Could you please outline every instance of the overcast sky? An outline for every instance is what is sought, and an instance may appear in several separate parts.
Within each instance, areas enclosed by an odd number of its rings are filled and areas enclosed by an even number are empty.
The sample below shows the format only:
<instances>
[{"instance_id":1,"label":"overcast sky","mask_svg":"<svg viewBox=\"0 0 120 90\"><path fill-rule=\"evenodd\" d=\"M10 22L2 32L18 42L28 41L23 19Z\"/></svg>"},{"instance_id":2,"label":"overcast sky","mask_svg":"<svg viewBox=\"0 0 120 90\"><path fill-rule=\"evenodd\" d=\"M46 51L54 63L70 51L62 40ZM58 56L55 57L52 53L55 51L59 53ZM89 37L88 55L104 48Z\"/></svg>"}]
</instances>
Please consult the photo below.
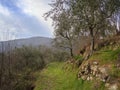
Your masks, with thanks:
<instances>
[{"instance_id":1,"label":"overcast sky","mask_svg":"<svg viewBox=\"0 0 120 90\"><path fill-rule=\"evenodd\" d=\"M50 6L47 4L51 2L51 0L0 0L0 40L16 39L19 38L25 38L37 36L52 37L53 37L53 28L51 24L52 24L52 20L48 19L46 22L43 16L44 13L50 10Z\"/></svg>"}]
</instances>

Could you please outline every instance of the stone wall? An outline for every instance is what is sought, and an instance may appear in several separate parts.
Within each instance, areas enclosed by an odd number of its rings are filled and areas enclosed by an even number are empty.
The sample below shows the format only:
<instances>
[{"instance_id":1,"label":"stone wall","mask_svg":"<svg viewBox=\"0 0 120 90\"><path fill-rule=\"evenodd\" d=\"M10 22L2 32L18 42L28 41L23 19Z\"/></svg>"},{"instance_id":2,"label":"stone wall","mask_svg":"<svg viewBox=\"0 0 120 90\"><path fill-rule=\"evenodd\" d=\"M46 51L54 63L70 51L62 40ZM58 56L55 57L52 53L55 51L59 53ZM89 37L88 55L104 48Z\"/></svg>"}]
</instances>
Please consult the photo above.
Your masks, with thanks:
<instances>
[{"instance_id":1,"label":"stone wall","mask_svg":"<svg viewBox=\"0 0 120 90\"><path fill-rule=\"evenodd\" d=\"M81 65L78 75L78 79L80 79L80 78L84 80L90 81L93 80L97 80L98 82L98 80L105 83L105 87L109 88L107 89L110 90L118 90L118 86L120 86L117 84L120 84L120 82L116 82L115 80L115 82L111 82L111 77L109 73L111 68L112 67L108 65L104 66L106 65L102 65L102 66L98 64L100 63L96 61L90 62L87 61L87 62L82 65Z\"/></svg>"}]
</instances>

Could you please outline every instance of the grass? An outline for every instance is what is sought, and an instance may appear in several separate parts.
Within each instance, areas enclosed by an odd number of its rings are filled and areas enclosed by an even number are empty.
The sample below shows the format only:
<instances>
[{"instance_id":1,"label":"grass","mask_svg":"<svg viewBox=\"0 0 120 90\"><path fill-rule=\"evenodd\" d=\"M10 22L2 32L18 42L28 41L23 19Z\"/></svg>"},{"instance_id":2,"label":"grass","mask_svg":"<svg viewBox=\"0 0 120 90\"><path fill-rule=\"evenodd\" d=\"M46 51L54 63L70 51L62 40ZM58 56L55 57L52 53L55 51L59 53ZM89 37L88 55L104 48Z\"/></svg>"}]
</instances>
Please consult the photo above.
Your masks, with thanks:
<instances>
[{"instance_id":1,"label":"grass","mask_svg":"<svg viewBox=\"0 0 120 90\"><path fill-rule=\"evenodd\" d=\"M77 76L77 71L78 71L77 69L75 70L68 71L63 69L64 63L56 62L49 64L40 74L38 79L36 83L36 86L34 90L93 90L92 85L93 87L93 83L89 81L83 81L82 79L78 80L76 74ZM104 90L102 86L101 88L98 89L100 90Z\"/></svg>"},{"instance_id":2,"label":"grass","mask_svg":"<svg viewBox=\"0 0 120 90\"><path fill-rule=\"evenodd\" d=\"M95 53L90 59L91 60L99 60L101 62L99 63L105 64L109 63L113 63L117 60L118 56L119 53L120 55L120 49L115 49L117 50L102 50Z\"/></svg>"},{"instance_id":3,"label":"grass","mask_svg":"<svg viewBox=\"0 0 120 90\"><path fill-rule=\"evenodd\" d=\"M113 66L110 74L112 78L113 77L116 78L120 78L120 69L116 68L117 67Z\"/></svg>"}]
</instances>

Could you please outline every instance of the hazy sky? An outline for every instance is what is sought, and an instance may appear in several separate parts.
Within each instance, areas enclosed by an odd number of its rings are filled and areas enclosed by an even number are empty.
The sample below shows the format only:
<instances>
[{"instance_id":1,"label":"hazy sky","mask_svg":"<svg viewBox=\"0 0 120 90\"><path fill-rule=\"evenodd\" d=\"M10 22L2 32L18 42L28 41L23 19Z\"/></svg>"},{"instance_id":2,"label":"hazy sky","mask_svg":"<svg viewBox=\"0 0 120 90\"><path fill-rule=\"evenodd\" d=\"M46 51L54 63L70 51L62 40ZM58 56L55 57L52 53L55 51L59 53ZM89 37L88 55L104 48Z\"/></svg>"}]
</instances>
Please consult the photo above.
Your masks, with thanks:
<instances>
[{"instance_id":1,"label":"hazy sky","mask_svg":"<svg viewBox=\"0 0 120 90\"><path fill-rule=\"evenodd\" d=\"M51 0L0 0L0 40L5 40L17 38L24 38L36 36L53 37L53 29L51 23L52 25L52 20L48 19L46 22L43 16L44 13L50 10L50 6L47 4L51 2Z\"/></svg>"}]
</instances>

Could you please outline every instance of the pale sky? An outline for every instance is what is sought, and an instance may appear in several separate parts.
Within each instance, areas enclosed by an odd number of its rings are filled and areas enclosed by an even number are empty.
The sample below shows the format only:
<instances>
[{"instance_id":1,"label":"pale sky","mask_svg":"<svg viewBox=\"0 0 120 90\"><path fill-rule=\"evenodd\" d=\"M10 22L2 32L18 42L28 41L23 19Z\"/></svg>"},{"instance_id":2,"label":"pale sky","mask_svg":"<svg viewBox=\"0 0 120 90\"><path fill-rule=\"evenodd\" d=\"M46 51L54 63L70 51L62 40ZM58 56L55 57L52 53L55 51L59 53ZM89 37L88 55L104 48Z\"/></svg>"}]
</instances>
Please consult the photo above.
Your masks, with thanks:
<instances>
[{"instance_id":1,"label":"pale sky","mask_svg":"<svg viewBox=\"0 0 120 90\"><path fill-rule=\"evenodd\" d=\"M50 1L52 0L0 0L0 40L7 40L12 39L25 38L37 36L48 37L53 37L53 33L52 20L50 19L49 18L46 22L43 16L44 14L45 13L50 10L51 7L47 4L52 2Z\"/></svg>"}]
</instances>

